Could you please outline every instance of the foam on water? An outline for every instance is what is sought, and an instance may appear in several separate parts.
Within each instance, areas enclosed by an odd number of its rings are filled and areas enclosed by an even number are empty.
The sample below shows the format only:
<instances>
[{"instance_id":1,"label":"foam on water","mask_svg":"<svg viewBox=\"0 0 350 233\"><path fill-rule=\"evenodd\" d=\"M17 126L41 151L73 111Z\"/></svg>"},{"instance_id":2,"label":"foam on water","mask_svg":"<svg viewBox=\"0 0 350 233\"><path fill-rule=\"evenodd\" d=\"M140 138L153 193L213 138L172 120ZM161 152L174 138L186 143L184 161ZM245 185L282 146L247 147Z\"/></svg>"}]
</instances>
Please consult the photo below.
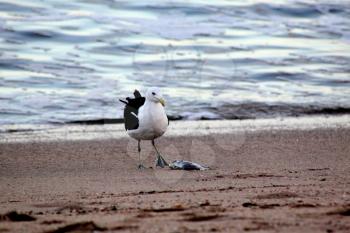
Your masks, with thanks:
<instances>
[{"instance_id":1,"label":"foam on water","mask_svg":"<svg viewBox=\"0 0 350 233\"><path fill-rule=\"evenodd\" d=\"M335 112L350 108L350 5L349 1L284 0L274 1L263 0L219 1L196 0L190 1L174 0L170 1L69 1L65 0L39 1L0 0L0 124L60 123L83 120L121 118L123 106L116 100L132 93L136 87L143 91L150 86L161 86L167 99L167 111L171 116L190 119L253 118L321 112L325 109Z\"/></svg>"}]
</instances>

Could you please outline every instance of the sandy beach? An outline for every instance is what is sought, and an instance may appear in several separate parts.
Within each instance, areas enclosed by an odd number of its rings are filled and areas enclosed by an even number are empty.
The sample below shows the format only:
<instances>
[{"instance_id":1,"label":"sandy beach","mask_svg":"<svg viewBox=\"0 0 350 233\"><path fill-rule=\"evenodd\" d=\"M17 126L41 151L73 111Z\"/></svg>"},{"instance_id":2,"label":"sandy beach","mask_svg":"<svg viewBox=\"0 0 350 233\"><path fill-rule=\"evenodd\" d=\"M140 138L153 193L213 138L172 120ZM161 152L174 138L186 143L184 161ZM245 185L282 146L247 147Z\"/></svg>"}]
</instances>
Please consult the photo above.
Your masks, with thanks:
<instances>
[{"instance_id":1,"label":"sandy beach","mask_svg":"<svg viewBox=\"0 0 350 233\"><path fill-rule=\"evenodd\" d=\"M146 170L137 170L137 143L127 137L121 126L72 126L67 128L44 129L38 132L3 129L0 140L0 232L207 232L350 232L350 135L349 116L342 117L296 118L277 120L178 122L172 124L166 135L156 142L167 160L184 159L197 162L212 167L207 171L184 171L154 168L155 154L149 142L142 142L142 156ZM10 210L22 215L11 217Z\"/></svg>"}]
</instances>

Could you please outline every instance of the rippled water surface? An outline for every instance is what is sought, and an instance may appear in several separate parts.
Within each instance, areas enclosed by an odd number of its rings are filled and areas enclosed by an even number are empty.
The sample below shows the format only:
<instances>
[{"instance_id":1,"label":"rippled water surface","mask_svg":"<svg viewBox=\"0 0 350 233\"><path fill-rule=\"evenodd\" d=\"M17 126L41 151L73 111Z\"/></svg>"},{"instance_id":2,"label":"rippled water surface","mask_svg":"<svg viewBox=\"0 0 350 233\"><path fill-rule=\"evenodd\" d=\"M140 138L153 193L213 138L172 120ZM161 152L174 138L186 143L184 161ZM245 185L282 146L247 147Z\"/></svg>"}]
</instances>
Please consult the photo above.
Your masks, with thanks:
<instances>
[{"instance_id":1,"label":"rippled water surface","mask_svg":"<svg viewBox=\"0 0 350 233\"><path fill-rule=\"evenodd\" d=\"M250 0L228 1L222 0L216 1L196 0L192 1L170 0L137 1L87 0L74 1L68 0L0 0L0 124L41 123L112 118L121 118L123 105L117 99L130 95L135 88L143 90L149 86L160 86L167 100L168 115L190 118L225 118L267 116L282 112L291 115L313 109L350 107L350 1L301 0L297 1L266 1Z\"/></svg>"}]
</instances>

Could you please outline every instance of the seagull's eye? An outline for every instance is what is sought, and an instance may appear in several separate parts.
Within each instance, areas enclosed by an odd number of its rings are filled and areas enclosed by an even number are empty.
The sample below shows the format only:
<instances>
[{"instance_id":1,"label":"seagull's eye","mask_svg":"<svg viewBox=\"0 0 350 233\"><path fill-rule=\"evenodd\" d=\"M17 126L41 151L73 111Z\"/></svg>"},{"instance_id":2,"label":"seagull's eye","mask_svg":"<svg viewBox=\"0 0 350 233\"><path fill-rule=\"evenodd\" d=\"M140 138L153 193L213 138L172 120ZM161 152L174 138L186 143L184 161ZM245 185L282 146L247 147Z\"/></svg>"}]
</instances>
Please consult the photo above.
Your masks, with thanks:
<instances>
[{"instance_id":1,"label":"seagull's eye","mask_svg":"<svg viewBox=\"0 0 350 233\"><path fill-rule=\"evenodd\" d=\"M152 95L156 95L156 93L154 92L152 92Z\"/></svg>"}]
</instances>

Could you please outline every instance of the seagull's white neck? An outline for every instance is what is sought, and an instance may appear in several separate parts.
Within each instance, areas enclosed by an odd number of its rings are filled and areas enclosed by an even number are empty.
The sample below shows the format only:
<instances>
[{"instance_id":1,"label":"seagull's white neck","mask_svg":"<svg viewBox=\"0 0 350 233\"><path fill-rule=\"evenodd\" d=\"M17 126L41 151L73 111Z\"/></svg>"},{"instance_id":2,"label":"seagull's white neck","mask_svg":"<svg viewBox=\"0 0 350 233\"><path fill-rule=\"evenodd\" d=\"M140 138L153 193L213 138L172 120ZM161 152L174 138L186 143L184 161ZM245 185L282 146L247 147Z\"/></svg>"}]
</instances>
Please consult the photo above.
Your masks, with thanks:
<instances>
[{"instance_id":1,"label":"seagull's white neck","mask_svg":"<svg viewBox=\"0 0 350 233\"><path fill-rule=\"evenodd\" d=\"M144 106L145 105L149 105L147 106L155 105L159 105L157 104L162 105L158 102L155 102L147 99L146 98Z\"/></svg>"},{"instance_id":2,"label":"seagull's white neck","mask_svg":"<svg viewBox=\"0 0 350 233\"><path fill-rule=\"evenodd\" d=\"M145 108L142 108L146 111L148 111L148 113L153 113L151 114L157 113L155 114L165 115L165 110L161 103L159 102L155 102L151 100L148 100L146 99L145 103L143 107Z\"/></svg>"}]
</instances>

